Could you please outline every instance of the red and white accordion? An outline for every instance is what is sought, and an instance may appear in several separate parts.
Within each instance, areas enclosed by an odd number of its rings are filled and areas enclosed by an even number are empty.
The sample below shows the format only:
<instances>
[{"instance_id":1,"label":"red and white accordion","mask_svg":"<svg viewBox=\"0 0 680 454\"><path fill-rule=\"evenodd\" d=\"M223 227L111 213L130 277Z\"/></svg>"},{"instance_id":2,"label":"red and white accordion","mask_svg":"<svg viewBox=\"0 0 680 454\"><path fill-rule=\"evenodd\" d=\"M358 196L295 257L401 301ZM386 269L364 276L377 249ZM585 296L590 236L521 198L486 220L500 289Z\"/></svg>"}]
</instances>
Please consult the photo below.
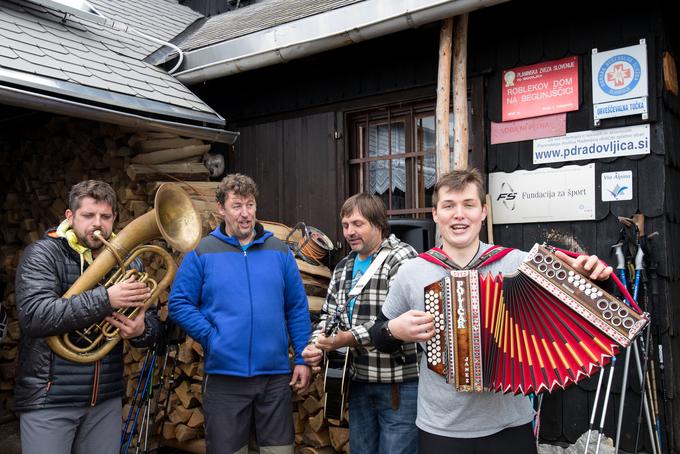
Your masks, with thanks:
<instances>
[{"instance_id":1,"label":"red and white accordion","mask_svg":"<svg viewBox=\"0 0 680 454\"><path fill-rule=\"evenodd\" d=\"M508 275L482 276L475 270L451 270L450 275L425 287L425 310L435 317L435 336L427 342L427 362L430 369L442 375L459 391L477 392L488 391L521 394L539 393L565 387L591 375L605 365L622 348L626 348L649 322L649 314L641 312L633 300L629 306L588 280L560 259L547 247L536 244L515 273Z\"/></svg>"}]
</instances>

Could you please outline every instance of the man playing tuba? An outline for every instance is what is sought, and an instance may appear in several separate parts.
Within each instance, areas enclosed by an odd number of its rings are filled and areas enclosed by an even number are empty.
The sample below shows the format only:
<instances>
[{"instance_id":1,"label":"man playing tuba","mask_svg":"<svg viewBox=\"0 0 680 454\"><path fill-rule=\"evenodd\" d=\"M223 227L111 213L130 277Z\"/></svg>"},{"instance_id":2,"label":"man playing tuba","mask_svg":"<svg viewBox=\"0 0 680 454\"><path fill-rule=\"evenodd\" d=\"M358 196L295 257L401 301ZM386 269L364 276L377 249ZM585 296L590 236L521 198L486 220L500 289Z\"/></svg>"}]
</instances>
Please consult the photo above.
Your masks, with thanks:
<instances>
[{"instance_id":1,"label":"man playing tuba","mask_svg":"<svg viewBox=\"0 0 680 454\"><path fill-rule=\"evenodd\" d=\"M117 453L120 441L123 387L123 348L120 342L112 351L96 362L82 363L69 361L53 353L43 337L59 335L86 328L95 323L106 321L119 330L120 336L136 347L146 347L154 343L160 331L160 323L155 309L144 310L143 304L151 293L145 284L129 279L107 287L99 285L69 298L62 297L84 271L105 248L103 242L93 233L98 230L105 239L113 238L112 229L116 214L116 195L112 187L103 181L89 180L74 185L69 194L69 206L65 213L66 219L55 229L49 230L44 238L32 244L25 251L16 273L16 297L18 316L22 332L15 391L16 409L20 414L22 452L26 454ZM140 311L136 318L132 319L113 311L137 306ZM132 266L141 266L137 259Z\"/></svg>"}]
</instances>

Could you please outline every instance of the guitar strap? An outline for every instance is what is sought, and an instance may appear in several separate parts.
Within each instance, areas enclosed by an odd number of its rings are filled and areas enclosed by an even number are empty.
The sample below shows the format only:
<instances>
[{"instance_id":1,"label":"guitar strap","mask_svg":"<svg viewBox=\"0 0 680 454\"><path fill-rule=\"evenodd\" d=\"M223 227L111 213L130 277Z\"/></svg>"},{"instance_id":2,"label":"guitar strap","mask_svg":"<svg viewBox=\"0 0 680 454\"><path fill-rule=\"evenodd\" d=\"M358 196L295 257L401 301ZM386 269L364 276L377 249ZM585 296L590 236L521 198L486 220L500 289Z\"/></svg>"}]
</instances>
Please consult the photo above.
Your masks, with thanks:
<instances>
[{"instance_id":1,"label":"guitar strap","mask_svg":"<svg viewBox=\"0 0 680 454\"><path fill-rule=\"evenodd\" d=\"M388 256L389 252L388 248L383 248L373 260L369 267L359 280L350 291L348 294L349 298L358 296L363 290L366 285L370 279L372 277Z\"/></svg>"}]
</instances>

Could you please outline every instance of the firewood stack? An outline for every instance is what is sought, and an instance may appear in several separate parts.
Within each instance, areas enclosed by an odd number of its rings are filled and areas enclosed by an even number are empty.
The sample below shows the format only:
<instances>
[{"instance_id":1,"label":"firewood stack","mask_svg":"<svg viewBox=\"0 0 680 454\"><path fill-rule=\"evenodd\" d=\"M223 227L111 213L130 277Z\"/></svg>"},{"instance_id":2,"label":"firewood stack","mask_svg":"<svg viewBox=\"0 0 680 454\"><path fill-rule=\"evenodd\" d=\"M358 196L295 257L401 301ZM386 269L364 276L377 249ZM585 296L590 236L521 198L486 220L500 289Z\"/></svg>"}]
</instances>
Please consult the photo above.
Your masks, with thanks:
<instances>
[{"instance_id":1,"label":"firewood stack","mask_svg":"<svg viewBox=\"0 0 680 454\"><path fill-rule=\"evenodd\" d=\"M0 203L0 297L10 316L8 334L0 342L0 423L15 419L13 393L18 343L21 334L16 315L14 285L15 274L22 251L28 245L41 238L48 228L57 226L63 219L68 202L66 194L73 184L86 179L100 179L111 184L119 197L117 230L122 229L128 222L152 208L146 193L147 185L153 180L182 178L192 180L208 180L208 170L200 163L203 153L211 146L195 139L185 139L169 133L137 132L117 126L62 117L37 117L3 136L0 145L0 183L4 189ZM148 266L153 269L161 262L151 262Z\"/></svg>"},{"instance_id":2,"label":"firewood stack","mask_svg":"<svg viewBox=\"0 0 680 454\"><path fill-rule=\"evenodd\" d=\"M152 208L155 191L165 181L178 182L188 192L202 216L205 234L221 221L214 201L216 182L208 182L208 172L201 162L202 155L211 147L199 140L183 138L167 133L133 131L117 126L52 116L42 129L27 128L0 142L0 183L6 191L0 206L0 296L10 315L8 333L0 343L0 423L14 419L13 388L20 331L15 308L14 279L21 253L26 246L42 237L45 231L61 222L68 204L67 193L73 184L86 179L99 179L111 183L118 196L118 230ZM191 452L205 452L201 388L203 373L203 352L200 344L187 337L175 348L171 348L165 372L165 383L157 409L151 409L158 427L163 419L161 443ZM322 416L322 377L318 374L310 395L296 397L294 418L299 451L305 453L349 452L347 428L327 425ZM297 259L313 313L320 310L330 277L330 270L326 267ZM127 416L147 351L126 346L125 369L127 396L123 417ZM280 224L265 222L265 227L273 231L279 238L292 244L300 238L295 232L288 238L291 229ZM146 269L154 279L160 280L164 272L160 256L145 257ZM168 291L159 296L161 318L166 320ZM159 355L156 360L156 384L164 358Z\"/></svg>"}]
</instances>

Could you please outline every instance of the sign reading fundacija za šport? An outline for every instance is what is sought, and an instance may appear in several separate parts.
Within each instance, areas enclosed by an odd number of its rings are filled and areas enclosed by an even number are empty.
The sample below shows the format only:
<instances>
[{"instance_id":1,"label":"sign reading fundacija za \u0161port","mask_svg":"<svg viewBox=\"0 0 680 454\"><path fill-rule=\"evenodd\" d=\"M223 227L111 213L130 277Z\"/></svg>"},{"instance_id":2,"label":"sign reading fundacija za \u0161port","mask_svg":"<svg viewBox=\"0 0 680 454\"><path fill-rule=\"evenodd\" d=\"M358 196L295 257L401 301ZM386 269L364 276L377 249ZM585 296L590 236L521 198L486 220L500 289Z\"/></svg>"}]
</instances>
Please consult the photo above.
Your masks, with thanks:
<instances>
[{"instance_id":1,"label":"sign reading fundacija za \u0161port","mask_svg":"<svg viewBox=\"0 0 680 454\"><path fill-rule=\"evenodd\" d=\"M566 166L555 169L549 167L535 170L520 170L510 173L497 172L489 174L489 191L494 222L498 224L516 224L528 222L544 222L573 221L595 219L595 163L582 166Z\"/></svg>"},{"instance_id":2,"label":"sign reading fundacija za \u0161port","mask_svg":"<svg viewBox=\"0 0 680 454\"><path fill-rule=\"evenodd\" d=\"M576 220L595 220L595 167L592 163L585 166L564 166L560 168L544 168L531 171L522 170L509 173L489 173L489 192L491 197L494 222L500 224L567 221Z\"/></svg>"},{"instance_id":3,"label":"sign reading fundacija za \u0161port","mask_svg":"<svg viewBox=\"0 0 680 454\"><path fill-rule=\"evenodd\" d=\"M600 159L622 156L650 154L650 124L632 126L600 130L585 131L569 133L563 136L544 139L533 140L533 164L541 164L568 161Z\"/></svg>"},{"instance_id":4,"label":"sign reading fundacija za \u0161port","mask_svg":"<svg viewBox=\"0 0 680 454\"><path fill-rule=\"evenodd\" d=\"M502 121L514 120L564 112L578 110L578 57L574 56L559 60L544 62L533 65L515 68L503 71L502 90Z\"/></svg>"}]
</instances>

